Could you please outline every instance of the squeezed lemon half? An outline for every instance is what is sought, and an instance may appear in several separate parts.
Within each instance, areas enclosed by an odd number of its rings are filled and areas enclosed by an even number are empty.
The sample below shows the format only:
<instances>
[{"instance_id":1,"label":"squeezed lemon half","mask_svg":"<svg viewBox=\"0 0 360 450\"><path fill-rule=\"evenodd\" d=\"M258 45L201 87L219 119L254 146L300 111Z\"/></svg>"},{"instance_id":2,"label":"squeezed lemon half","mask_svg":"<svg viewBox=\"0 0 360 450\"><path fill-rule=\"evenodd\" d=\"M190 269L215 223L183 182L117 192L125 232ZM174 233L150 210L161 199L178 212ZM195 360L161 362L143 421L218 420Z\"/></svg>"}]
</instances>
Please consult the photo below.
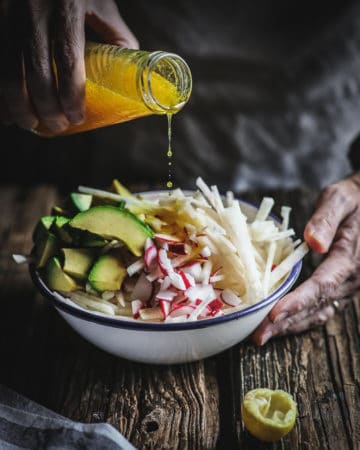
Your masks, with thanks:
<instances>
[{"instance_id":1,"label":"squeezed lemon half","mask_svg":"<svg viewBox=\"0 0 360 450\"><path fill-rule=\"evenodd\" d=\"M260 389L255 389L248 392L244 398L241 409L243 422L249 432L258 439L267 442L272 442L280 439L291 431L295 423L297 412L296 404L291 395L282 390Z\"/></svg>"}]
</instances>

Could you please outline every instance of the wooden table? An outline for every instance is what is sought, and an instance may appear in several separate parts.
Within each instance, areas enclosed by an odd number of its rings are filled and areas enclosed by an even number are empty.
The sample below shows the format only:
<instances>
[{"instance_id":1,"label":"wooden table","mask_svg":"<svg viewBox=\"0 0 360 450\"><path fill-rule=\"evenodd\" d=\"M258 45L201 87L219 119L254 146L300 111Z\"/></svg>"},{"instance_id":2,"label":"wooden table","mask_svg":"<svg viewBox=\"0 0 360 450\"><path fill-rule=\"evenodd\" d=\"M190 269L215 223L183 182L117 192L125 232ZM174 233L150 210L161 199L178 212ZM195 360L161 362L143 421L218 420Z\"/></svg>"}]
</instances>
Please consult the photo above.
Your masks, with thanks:
<instances>
[{"instance_id":1,"label":"wooden table","mask_svg":"<svg viewBox=\"0 0 360 450\"><path fill-rule=\"evenodd\" d=\"M355 302L324 327L295 337L277 338L260 349L248 342L240 344L214 357L191 364L168 366L143 365L116 358L99 350L79 337L33 287L26 267L13 264L10 254L30 251L32 229L39 216L47 213L57 198L56 190L49 186L22 188L7 186L0 190L0 259L1 265L0 280L0 382L38 402L74 420L89 422L107 421L115 426L139 449L266 449L360 449L360 374L359 303ZM298 403L299 415L294 430L278 444L266 445L258 442L244 431L240 416L240 406L244 393L255 387L281 388L291 393ZM291 204L294 209L292 222L299 235L313 207L315 196L312 192L276 192L275 196L279 204ZM302 277L309 275L317 263L316 258L307 256ZM262 193L245 196L257 201Z\"/></svg>"}]
</instances>

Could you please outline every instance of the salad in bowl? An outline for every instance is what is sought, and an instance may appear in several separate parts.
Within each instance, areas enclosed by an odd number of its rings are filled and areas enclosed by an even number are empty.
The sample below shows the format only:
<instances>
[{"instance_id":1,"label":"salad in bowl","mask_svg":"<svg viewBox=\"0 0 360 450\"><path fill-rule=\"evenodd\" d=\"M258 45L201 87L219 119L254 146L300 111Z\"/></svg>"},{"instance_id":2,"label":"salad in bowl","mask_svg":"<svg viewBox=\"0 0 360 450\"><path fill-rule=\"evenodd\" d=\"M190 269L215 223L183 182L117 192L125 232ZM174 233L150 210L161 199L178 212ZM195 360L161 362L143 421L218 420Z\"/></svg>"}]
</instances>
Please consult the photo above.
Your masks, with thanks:
<instances>
[{"instance_id":1,"label":"salad in bowl","mask_svg":"<svg viewBox=\"0 0 360 450\"><path fill-rule=\"evenodd\" d=\"M274 218L271 213L274 203L273 198L265 197L258 208L237 200L231 191L221 196L216 186L209 186L199 177L196 182L197 190L190 192L179 189L134 195L115 179L110 190L102 190L81 186L60 206L54 206L51 215L41 218L34 232L34 249L29 259L15 254L17 262L30 262L32 278L44 294L55 302L55 306L70 324L85 337L107 351L139 361L154 362L182 362L201 358L217 352L246 337L260 322L277 300L288 291L300 272L301 260L308 250L306 244L294 239L295 231L289 227L290 207L281 207L281 219ZM182 332L204 329L211 325L226 325L229 321L243 319L252 312L254 318L237 335L225 340L220 329L217 337L221 344L213 346L207 343L205 352L201 341L186 345L184 354L170 357L151 355L142 340L142 350L134 350L135 341L125 344L123 338L100 336L88 325L99 325L102 334L107 327L125 332L143 332L153 339L155 331L159 332L160 341L166 340L164 333L171 331Z\"/></svg>"}]
</instances>

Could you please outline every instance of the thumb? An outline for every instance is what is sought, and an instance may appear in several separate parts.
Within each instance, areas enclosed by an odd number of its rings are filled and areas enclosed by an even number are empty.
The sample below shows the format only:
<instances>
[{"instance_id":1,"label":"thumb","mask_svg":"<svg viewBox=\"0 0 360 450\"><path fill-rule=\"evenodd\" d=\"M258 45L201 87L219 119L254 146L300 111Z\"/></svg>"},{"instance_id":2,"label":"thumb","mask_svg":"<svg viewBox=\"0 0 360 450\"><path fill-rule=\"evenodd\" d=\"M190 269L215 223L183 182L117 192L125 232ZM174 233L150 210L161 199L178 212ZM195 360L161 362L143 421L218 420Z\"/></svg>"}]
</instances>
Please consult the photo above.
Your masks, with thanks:
<instances>
[{"instance_id":1,"label":"thumb","mask_svg":"<svg viewBox=\"0 0 360 450\"><path fill-rule=\"evenodd\" d=\"M88 26L102 39L104 43L116 45L126 48L139 49L139 42L123 20L117 7L113 0L92 0L87 8L85 21Z\"/></svg>"},{"instance_id":2,"label":"thumb","mask_svg":"<svg viewBox=\"0 0 360 450\"><path fill-rule=\"evenodd\" d=\"M329 249L333 241L338 228L340 224L349 213L351 212L349 203L344 199L344 195L341 194L339 185L334 185L328 187L323 190L318 201L316 210L305 227L304 234L304 238L310 248L318 253L326 253Z\"/></svg>"}]
</instances>

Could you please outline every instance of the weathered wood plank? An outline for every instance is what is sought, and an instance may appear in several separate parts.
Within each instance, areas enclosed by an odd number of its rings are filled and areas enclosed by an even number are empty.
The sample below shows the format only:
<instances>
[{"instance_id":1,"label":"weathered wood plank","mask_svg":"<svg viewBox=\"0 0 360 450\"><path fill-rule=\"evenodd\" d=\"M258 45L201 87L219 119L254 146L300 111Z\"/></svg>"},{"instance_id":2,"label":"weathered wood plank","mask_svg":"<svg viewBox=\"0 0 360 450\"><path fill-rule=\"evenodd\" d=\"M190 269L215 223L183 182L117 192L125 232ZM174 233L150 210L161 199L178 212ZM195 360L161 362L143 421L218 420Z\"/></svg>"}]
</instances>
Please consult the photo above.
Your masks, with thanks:
<instances>
[{"instance_id":1,"label":"weathered wood plank","mask_svg":"<svg viewBox=\"0 0 360 450\"><path fill-rule=\"evenodd\" d=\"M137 447L143 449L288 449L358 449L360 440L359 393L360 346L359 329L360 307L358 301L322 328L299 336L275 339L262 348L257 348L249 342L244 342L217 356L197 363L173 366L154 366L138 364L116 358L97 349L77 335L70 328L35 290L31 283L26 267L15 265L10 258L12 252L28 252L31 247L31 235L33 227L40 215L47 213L58 197L54 189L45 186L26 190L13 187L0 189L0 208L3 213L0 223L0 381L52 409L76 420L88 422L106 421L113 424ZM258 442L244 431L240 415L241 400L247 391L260 386L283 389L293 394L299 405L299 416L293 432L279 443L267 445ZM274 194L279 204L292 204L294 208L294 226L299 234L303 230L304 222L314 205L315 195L309 192L278 193ZM306 257L302 278L307 277L319 261L317 257ZM257 202L261 199L261 193L244 197Z\"/></svg>"},{"instance_id":2,"label":"weathered wood plank","mask_svg":"<svg viewBox=\"0 0 360 450\"><path fill-rule=\"evenodd\" d=\"M1 281L1 301L6 314L1 317L0 342L8 344L0 346L0 357L5 370L0 375L0 381L51 408L73 419L88 422L107 421L113 424L139 448L198 449L211 449L215 447L218 434L218 396L215 365L211 361L199 362L194 364L169 367L141 365L118 359L95 348L74 333L36 292L32 286L25 266L16 266L9 257L12 252L26 253L30 250L32 230L39 217L49 211L50 207L56 200L54 192L44 187L28 191L26 195L12 190L0 196L3 207L9 211L9 221L2 223L1 273L6 274Z\"/></svg>"},{"instance_id":3,"label":"weathered wood plank","mask_svg":"<svg viewBox=\"0 0 360 450\"><path fill-rule=\"evenodd\" d=\"M228 383L220 391L220 406L224 397L233 397L232 406L232 425L222 423L221 436L232 444L231 448L252 449L256 448L287 449L348 449L359 448L359 414L358 410L359 398L359 318L358 314L359 306L354 304L349 310L329 322L326 327L296 336L276 339L271 341L262 348L257 348L245 343L238 345L222 356L221 367L229 367L231 373L228 377ZM298 420L292 433L278 443L265 445L257 442L244 430L240 415L241 400L247 391L258 387L281 388L293 395L298 404L299 412ZM294 193L293 197L274 193L277 205L289 202L294 208L293 225L298 232L303 230L306 218L310 216L316 196L310 193ZM306 258L301 279L308 277L321 259L315 255L311 255ZM258 204L259 197L255 195L246 197ZM221 448L230 448L225 443ZM222 410L221 415L227 415Z\"/></svg>"}]
</instances>

